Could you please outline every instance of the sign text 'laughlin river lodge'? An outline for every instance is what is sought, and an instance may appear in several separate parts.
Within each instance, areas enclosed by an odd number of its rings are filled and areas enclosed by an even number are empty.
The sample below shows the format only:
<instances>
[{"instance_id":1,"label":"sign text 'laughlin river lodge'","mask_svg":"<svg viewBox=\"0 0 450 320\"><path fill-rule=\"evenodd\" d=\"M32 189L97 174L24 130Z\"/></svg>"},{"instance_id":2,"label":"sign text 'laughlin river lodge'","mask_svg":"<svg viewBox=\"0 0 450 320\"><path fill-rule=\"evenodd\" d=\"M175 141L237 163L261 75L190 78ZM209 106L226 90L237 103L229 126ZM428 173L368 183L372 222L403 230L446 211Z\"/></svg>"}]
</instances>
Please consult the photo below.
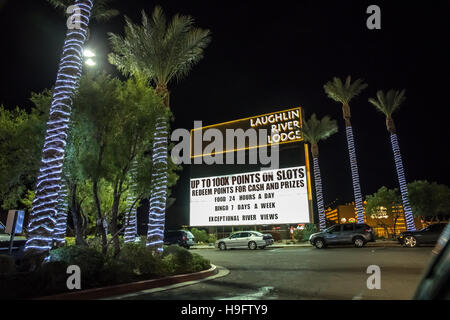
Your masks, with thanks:
<instances>
[{"instance_id":1,"label":"sign text 'laughlin river lodge'","mask_svg":"<svg viewBox=\"0 0 450 320\"><path fill-rule=\"evenodd\" d=\"M203 155L200 150L204 150L204 145L200 148L194 147L194 143L207 143L201 139L195 139L208 129L215 129L220 131L225 139L233 139L243 132L250 132L252 128L256 132L262 129L266 130L267 134L262 140L258 134L258 139L254 140L250 139L246 139L244 146L239 149L235 147L230 148L228 143L224 143L223 151L217 153L233 152L239 150L245 149L250 149L280 144L299 142L303 140L301 135L302 117L302 111L300 107L295 108L261 115L260 115L202 127L191 130L191 157L198 157Z\"/></svg>"}]
</instances>

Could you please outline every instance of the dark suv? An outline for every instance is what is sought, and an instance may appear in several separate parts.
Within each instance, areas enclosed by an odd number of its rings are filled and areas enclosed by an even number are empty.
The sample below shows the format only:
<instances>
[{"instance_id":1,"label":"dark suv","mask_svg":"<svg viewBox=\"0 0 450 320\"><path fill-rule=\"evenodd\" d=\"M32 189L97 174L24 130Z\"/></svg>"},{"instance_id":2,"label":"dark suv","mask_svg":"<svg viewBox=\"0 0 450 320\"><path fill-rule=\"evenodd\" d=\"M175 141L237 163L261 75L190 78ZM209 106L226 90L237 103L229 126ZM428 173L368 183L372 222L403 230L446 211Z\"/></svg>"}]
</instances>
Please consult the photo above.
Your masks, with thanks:
<instances>
[{"instance_id":1,"label":"dark suv","mask_svg":"<svg viewBox=\"0 0 450 320\"><path fill-rule=\"evenodd\" d=\"M373 230L370 226L366 224L361 224L351 223L349 224L337 224L332 226L328 228L322 232L312 234L309 239L310 243L320 249L330 245L352 244L356 247L362 247L368 242L375 242Z\"/></svg>"},{"instance_id":2,"label":"dark suv","mask_svg":"<svg viewBox=\"0 0 450 320\"><path fill-rule=\"evenodd\" d=\"M190 231L184 230L178 230L174 231L166 231L164 237L164 244L166 245L177 244L188 249L191 247L189 246L195 245L194 237L192 233Z\"/></svg>"},{"instance_id":3,"label":"dark suv","mask_svg":"<svg viewBox=\"0 0 450 320\"><path fill-rule=\"evenodd\" d=\"M408 231L400 233L397 239L399 243L407 247L413 248L421 244L435 244L438 240L442 232L448 224L444 223L435 223L424 228L420 230L414 231Z\"/></svg>"}]
</instances>

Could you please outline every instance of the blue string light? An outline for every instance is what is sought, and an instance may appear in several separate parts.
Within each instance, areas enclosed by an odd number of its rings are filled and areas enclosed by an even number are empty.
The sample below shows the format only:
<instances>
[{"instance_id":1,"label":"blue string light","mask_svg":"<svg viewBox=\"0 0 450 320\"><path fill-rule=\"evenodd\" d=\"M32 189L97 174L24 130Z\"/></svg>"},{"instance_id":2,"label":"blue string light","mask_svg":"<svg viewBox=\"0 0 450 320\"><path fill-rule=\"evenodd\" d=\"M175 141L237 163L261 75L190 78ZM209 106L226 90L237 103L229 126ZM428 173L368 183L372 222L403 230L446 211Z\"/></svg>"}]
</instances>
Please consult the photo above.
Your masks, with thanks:
<instances>
[{"instance_id":1,"label":"blue string light","mask_svg":"<svg viewBox=\"0 0 450 320\"><path fill-rule=\"evenodd\" d=\"M130 172L130 189L126 201L127 205L125 221L124 243L131 243L135 241L135 237L137 233L137 221L136 217L137 209L137 200L135 195L136 193L136 170L137 164L136 160L134 160L131 167Z\"/></svg>"},{"instance_id":2,"label":"blue string light","mask_svg":"<svg viewBox=\"0 0 450 320\"><path fill-rule=\"evenodd\" d=\"M57 246L61 246L66 243L65 239L67 227L68 203L68 192L67 188L66 179L63 179L62 182L61 189L58 196L58 202L56 210L57 210L56 219L56 225L53 232L53 237L55 242Z\"/></svg>"},{"instance_id":3,"label":"blue string light","mask_svg":"<svg viewBox=\"0 0 450 320\"><path fill-rule=\"evenodd\" d=\"M351 170L352 176L352 181L353 185L355 202L357 214L357 223L364 223L364 219L363 204L360 186L360 182L357 163L356 154L354 143L353 131L351 126L346 126L346 134L350 159Z\"/></svg>"},{"instance_id":4,"label":"blue string light","mask_svg":"<svg viewBox=\"0 0 450 320\"><path fill-rule=\"evenodd\" d=\"M147 246L159 252L163 252L163 244L165 220L165 215L167 196L167 186L168 152L167 143L168 129L167 120L163 117L159 117L157 121L156 129L154 134L153 151L153 155L152 157L154 173L152 175L152 193L150 197L149 216L147 239Z\"/></svg>"},{"instance_id":5,"label":"blue string light","mask_svg":"<svg viewBox=\"0 0 450 320\"><path fill-rule=\"evenodd\" d=\"M404 171L403 164L398 141L398 138L396 134L391 134L390 138L394 155L395 164L399 182L402 199L403 207L408 231L414 231L416 230L414 221L413 217L413 213L409 203L408 190Z\"/></svg>"},{"instance_id":6,"label":"blue string light","mask_svg":"<svg viewBox=\"0 0 450 320\"><path fill-rule=\"evenodd\" d=\"M317 202L318 209L319 221L320 231L321 231L325 230L326 226L326 222L325 218L324 209L323 195L322 188L321 174L320 173L319 161L317 157L313 157L314 176Z\"/></svg>"},{"instance_id":7,"label":"blue string light","mask_svg":"<svg viewBox=\"0 0 450 320\"><path fill-rule=\"evenodd\" d=\"M80 29L68 29L61 57L52 99L42 155L40 174L37 180L34 200L28 226L28 239L25 245L25 251L33 250L39 252L46 252L52 247L53 238L52 231L57 223L58 199L61 189L62 166L64 158L68 127L70 120L72 102L82 71L82 49L87 37L87 28L94 0L75 0L74 3L81 9L78 17L80 21Z\"/></svg>"}]
</instances>

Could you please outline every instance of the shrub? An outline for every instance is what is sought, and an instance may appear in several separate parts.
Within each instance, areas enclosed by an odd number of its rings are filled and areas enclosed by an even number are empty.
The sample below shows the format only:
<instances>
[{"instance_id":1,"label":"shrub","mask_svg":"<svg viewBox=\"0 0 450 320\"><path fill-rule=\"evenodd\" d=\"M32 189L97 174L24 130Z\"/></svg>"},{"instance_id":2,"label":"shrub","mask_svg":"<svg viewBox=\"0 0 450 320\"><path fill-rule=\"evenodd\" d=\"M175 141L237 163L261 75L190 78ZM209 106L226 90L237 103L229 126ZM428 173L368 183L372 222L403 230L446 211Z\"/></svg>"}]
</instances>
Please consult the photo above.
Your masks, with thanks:
<instances>
[{"instance_id":1,"label":"shrub","mask_svg":"<svg viewBox=\"0 0 450 320\"><path fill-rule=\"evenodd\" d=\"M194 235L195 241L198 242L204 243L208 242L208 235L205 230L200 230L196 228L191 228L190 232Z\"/></svg>"},{"instance_id":2,"label":"shrub","mask_svg":"<svg viewBox=\"0 0 450 320\"><path fill-rule=\"evenodd\" d=\"M298 241L305 241L309 240L310 235L317 232L317 228L315 224L306 224L304 229L303 230L299 230L299 229L294 230L294 238Z\"/></svg>"},{"instance_id":3,"label":"shrub","mask_svg":"<svg viewBox=\"0 0 450 320\"><path fill-rule=\"evenodd\" d=\"M213 244L217 241L217 237L216 234L209 234L208 237L208 243L213 243Z\"/></svg>"},{"instance_id":4,"label":"shrub","mask_svg":"<svg viewBox=\"0 0 450 320\"><path fill-rule=\"evenodd\" d=\"M12 273L16 271L15 261L13 257L6 255L0 255L0 274L8 274Z\"/></svg>"},{"instance_id":5,"label":"shrub","mask_svg":"<svg viewBox=\"0 0 450 320\"><path fill-rule=\"evenodd\" d=\"M210 261L204 258L198 254L197 253L193 253L192 255L193 257L193 271L191 272L197 272L211 268L211 266Z\"/></svg>"},{"instance_id":6,"label":"shrub","mask_svg":"<svg viewBox=\"0 0 450 320\"><path fill-rule=\"evenodd\" d=\"M119 261L126 265L126 267L137 275L158 276L164 273L164 271L162 267L162 263L160 258L154 256L153 251L146 247L145 243L128 243L123 246L118 257Z\"/></svg>"},{"instance_id":7,"label":"shrub","mask_svg":"<svg viewBox=\"0 0 450 320\"><path fill-rule=\"evenodd\" d=\"M67 246L59 248L50 251L50 261L61 261L66 263L69 265L75 265L79 266L81 270L81 274L83 282L92 285L96 284L100 275L102 271L105 260L102 254L97 250L93 248L88 247L72 246Z\"/></svg>"},{"instance_id":8,"label":"shrub","mask_svg":"<svg viewBox=\"0 0 450 320\"><path fill-rule=\"evenodd\" d=\"M191 253L188 249L183 248L176 245L172 245L167 247L164 251L162 256L165 269L173 274L179 274L196 272L210 268L210 262L199 255L195 253Z\"/></svg>"}]
</instances>

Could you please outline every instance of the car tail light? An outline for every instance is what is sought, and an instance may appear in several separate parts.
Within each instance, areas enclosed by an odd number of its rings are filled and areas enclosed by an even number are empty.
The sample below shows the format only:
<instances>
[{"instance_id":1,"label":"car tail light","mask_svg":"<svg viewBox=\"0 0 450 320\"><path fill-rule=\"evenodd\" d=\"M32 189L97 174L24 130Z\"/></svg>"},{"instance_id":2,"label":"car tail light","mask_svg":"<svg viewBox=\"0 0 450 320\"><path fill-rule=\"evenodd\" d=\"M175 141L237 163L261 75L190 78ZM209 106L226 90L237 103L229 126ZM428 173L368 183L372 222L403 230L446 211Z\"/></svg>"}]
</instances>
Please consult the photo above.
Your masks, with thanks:
<instances>
[{"instance_id":1,"label":"car tail light","mask_svg":"<svg viewBox=\"0 0 450 320\"><path fill-rule=\"evenodd\" d=\"M183 236L182 239L184 241L186 241L187 237L186 239L186 236Z\"/></svg>"}]
</instances>

